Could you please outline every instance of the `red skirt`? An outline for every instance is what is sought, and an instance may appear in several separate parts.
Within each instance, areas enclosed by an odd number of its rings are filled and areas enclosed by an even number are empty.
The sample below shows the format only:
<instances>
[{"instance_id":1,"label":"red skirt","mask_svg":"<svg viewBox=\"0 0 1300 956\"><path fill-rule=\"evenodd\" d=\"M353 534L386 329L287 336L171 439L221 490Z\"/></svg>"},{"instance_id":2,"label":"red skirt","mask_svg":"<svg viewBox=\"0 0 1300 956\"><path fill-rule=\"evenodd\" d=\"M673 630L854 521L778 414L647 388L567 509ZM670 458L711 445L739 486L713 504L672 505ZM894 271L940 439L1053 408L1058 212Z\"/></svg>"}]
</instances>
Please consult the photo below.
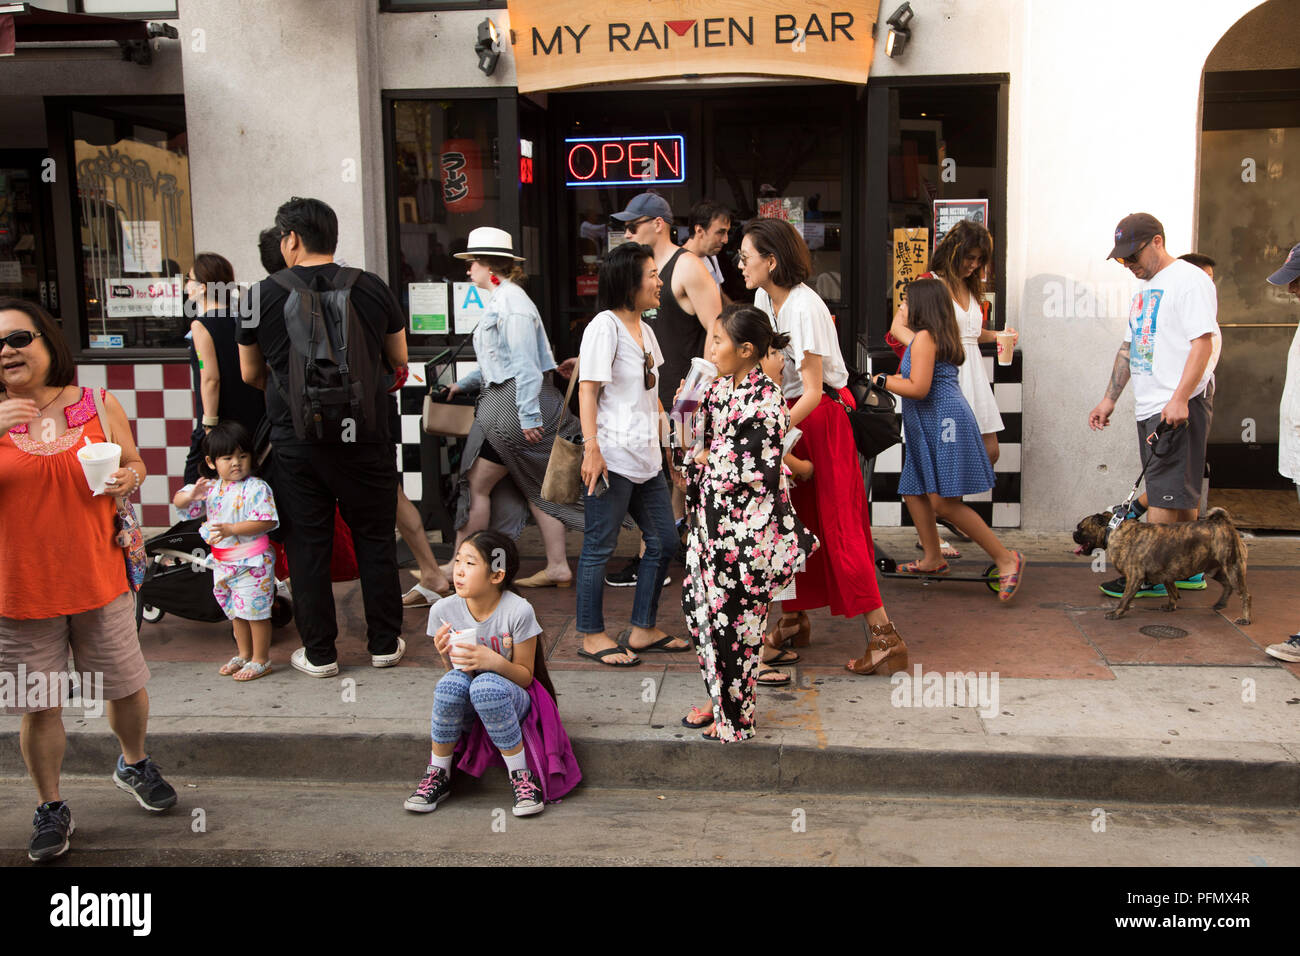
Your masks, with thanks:
<instances>
[{"instance_id":1,"label":"red skirt","mask_svg":"<svg viewBox=\"0 0 1300 956\"><path fill-rule=\"evenodd\" d=\"M820 403L799 426L803 436L791 451L796 457L813 462L814 472L811 482L792 482L789 496L800 519L817 537L822 545L808 560L806 570L795 577L796 598L782 602L782 612L805 611L828 606L834 616L850 617L860 616L883 606L876 577L868 502L851 427L846 414L829 396L823 395ZM839 389L840 398L851 407L857 407L849 389Z\"/></svg>"}]
</instances>

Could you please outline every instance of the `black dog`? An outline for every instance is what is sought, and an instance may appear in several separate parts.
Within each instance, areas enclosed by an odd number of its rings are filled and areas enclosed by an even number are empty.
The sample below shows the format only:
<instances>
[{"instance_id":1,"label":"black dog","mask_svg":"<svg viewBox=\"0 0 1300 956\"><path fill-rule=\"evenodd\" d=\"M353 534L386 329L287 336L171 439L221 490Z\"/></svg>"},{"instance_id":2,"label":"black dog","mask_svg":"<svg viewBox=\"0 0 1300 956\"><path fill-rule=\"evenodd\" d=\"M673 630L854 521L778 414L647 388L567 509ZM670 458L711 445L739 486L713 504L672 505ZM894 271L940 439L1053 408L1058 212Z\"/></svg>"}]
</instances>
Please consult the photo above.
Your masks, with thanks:
<instances>
[{"instance_id":1,"label":"black dog","mask_svg":"<svg viewBox=\"0 0 1300 956\"><path fill-rule=\"evenodd\" d=\"M1117 608L1105 614L1109 620L1125 615L1142 581L1164 584L1168 597L1167 612L1177 608L1177 582L1201 572L1223 584L1224 591L1213 609L1223 609L1233 589L1240 593L1243 611L1235 624L1248 625L1251 621L1251 599L1246 583L1247 550L1227 511L1214 507L1203 520L1171 524L1154 524L1127 519L1113 531L1108 531L1110 512L1083 517L1072 537L1082 547L1075 553L1086 553L1098 548L1105 549L1113 565L1125 577L1125 591Z\"/></svg>"}]
</instances>

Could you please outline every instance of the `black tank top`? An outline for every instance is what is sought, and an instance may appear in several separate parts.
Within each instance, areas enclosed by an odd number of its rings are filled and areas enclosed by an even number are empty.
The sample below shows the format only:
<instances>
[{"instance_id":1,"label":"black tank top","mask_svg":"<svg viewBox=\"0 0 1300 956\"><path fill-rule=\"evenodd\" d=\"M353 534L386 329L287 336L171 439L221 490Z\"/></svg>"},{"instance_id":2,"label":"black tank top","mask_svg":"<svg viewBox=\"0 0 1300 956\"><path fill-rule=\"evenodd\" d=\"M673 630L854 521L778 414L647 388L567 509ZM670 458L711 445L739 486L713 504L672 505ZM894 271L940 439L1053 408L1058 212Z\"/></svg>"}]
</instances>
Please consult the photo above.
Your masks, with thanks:
<instances>
[{"instance_id":1,"label":"black tank top","mask_svg":"<svg viewBox=\"0 0 1300 956\"><path fill-rule=\"evenodd\" d=\"M254 436L266 411L264 393L244 383L241 376L236 336L238 318L220 315L216 310L196 317L212 338L217 359L220 387L218 412L220 418L238 421ZM203 411L199 362L192 338L189 351L195 397L196 419L201 422Z\"/></svg>"},{"instance_id":2,"label":"black tank top","mask_svg":"<svg viewBox=\"0 0 1300 956\"><path fill-rule=\"evenodd\" d=\"M664 363L660 370L658 385L660 398L666 412L671 409L675 393L689 368L693 358L702 355L705 343L705 332L697 316L686 312L679 304L672 290L672 279L675 268L684 249L678 248L659 275L663 283L653 328L664 357Z\"/></svg>"}]
</instances>

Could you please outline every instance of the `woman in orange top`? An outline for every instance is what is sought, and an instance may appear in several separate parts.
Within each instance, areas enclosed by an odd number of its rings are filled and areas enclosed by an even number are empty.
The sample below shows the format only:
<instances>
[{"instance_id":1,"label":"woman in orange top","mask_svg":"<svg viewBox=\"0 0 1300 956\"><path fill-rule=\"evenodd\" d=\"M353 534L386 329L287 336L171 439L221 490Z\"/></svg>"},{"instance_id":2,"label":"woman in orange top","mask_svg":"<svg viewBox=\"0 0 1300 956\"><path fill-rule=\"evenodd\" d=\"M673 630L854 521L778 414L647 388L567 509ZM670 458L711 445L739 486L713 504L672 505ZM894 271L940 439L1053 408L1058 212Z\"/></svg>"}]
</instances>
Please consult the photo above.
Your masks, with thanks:
<instances>
[{"instance_id":1,"label":"woman in orange top","mask_svg":"<svg viewBox=\"0 0 1300 956\"><path fill-rule=\"evenodd\" d=\"M68 654L73 653L87 710L107 700L107 719L123 750L113 780L148 810L161 811L175 804L176 795L145 752L148 713L147 670L136 633L133 598L126 575L123 551L115 542L114 501L137 491L146 474L122 406L104 391L101 395L114 441L122 448L120 466L109 478L104 495L93 497L76 452L81 445L106 440L91 390L74 387L75 366L61 331L45 311L28 301L0 298L0 548L0 713L21 714L20 745L39 798L28 858L39 862L65 853L74 823L58 789L66 737L60 713L69 684Z\"/></svg>"}]
</instances>

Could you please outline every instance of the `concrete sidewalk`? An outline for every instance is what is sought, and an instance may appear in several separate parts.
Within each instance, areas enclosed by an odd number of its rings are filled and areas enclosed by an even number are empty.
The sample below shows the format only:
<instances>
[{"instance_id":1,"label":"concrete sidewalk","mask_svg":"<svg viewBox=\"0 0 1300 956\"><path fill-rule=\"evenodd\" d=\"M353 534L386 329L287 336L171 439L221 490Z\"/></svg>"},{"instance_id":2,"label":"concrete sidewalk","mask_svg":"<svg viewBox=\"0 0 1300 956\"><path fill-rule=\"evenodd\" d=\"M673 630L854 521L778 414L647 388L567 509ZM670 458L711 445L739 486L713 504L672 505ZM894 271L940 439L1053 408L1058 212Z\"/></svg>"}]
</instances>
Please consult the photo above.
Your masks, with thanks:
<instances>
[{"instance_id":1,"label":"concrete sidewalk","mask_svg":"<svg viewBox=\"0 0 1300 956\"><path fill-rule=\"evenodd\" d=\"M617 670L581 660L573 627L574 591L551 589L529 592L540 619L561 713L588 781L597 786L889 794L979 795L1257 806L1294 806L1300 783L1300 665L1282 665L1261 650L1297 628L1292 538L1271 542L1281 567L1265 565L1254 548L1248 581L1255 596L1255 624L1233 625L1240 606L1235 596L1223 614L1210 610L1219 588L1186 593L1176 614L1163 613L1157 600L1138 601L1125 619L1107 622L1103 612L1116 603L1099 594L1088 560L1047 562L1068 550L1063 537L1037 537L1021 594L1006 607L981 585L882 580L883 597L910 649L908 680L854 676L841 667L865 642L862 623L813 614L813 645L802 650L792 687L760 691L757 738L739 745L718 745L679 725L690 706L703 702L703 686L692 654L646 655L640 667ZM141 632L152 673L150 751L167 772L266 779L416 781L425 763L432 688L442 669L424 631L427 611L406 613L407 657L397 669L369 668L359 590L354 583L338 586L341 677L319 681L293 671L287 661L298 640L292 626L276 633L273 675L243 686L215 674L232 650L227 627L166 618ZM117 752L106 721L68 711L67 773L106 773ZM933 684L954 674L983 674L984 700L947 699ZM22 775L15 718L0 718L0 774ZM605 589L605 614L612 633L626 626L631 589ZM663 594L660 624L671 633L684 633L678 579ZM1182 637L1148 637L1140 629L1150 625L1171 625L1187 632ZM910 537L880 543L900 559ZM959 570L978 573L986 562L967 555Z\"/></svg>"}]
</instances>

